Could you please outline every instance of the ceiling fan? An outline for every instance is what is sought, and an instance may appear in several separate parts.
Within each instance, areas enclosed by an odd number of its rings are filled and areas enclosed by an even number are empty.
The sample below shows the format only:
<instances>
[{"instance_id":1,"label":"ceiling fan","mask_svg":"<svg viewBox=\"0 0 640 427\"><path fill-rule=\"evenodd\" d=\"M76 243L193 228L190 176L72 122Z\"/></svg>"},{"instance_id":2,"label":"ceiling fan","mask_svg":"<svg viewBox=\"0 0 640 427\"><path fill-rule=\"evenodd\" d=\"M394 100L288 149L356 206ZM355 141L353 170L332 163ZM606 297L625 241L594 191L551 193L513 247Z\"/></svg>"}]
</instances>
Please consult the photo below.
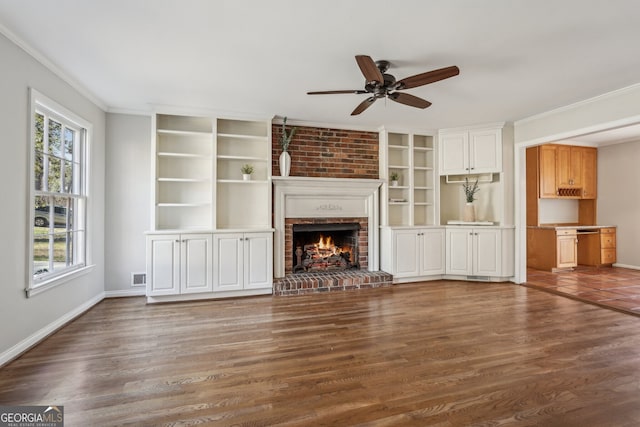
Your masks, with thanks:
<instances>
[{"instance_id":1,"label":"ceiling fan","mask_svg":"<svg viewBox=\"0 0 640 427\"><path fill-rule=\"evenodd\" d=\"M386 73L390 65L389 61L383 60L375 61L368 55L356 55L356 61L365 79L364 90L350 90L316 91L306 92L310 95L329 94L372 94L356 107L351 114L352 116L360 114L373 104L377 99L386 97L396 102L414 107L423 109L430 106L431 102L407 93L397 91L418 87L458 75L460 69L456 66L451 66L415 75L396 81L394 76Z\"/></svg>"}]
</instances>

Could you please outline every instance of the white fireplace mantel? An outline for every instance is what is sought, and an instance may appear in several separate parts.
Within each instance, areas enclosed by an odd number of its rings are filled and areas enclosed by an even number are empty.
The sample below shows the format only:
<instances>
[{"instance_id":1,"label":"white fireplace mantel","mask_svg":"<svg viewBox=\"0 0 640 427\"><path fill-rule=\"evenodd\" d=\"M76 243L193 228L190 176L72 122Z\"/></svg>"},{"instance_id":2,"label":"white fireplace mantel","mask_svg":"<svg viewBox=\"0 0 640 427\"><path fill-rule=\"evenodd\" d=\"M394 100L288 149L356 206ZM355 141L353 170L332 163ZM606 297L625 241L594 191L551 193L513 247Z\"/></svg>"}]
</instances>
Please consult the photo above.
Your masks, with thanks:
<instances>
[{"instance_id":1,"label":"white fireplace mantel","mask_svg":"<svg viewBox=\"0 0 640 427\"><path fill-rule=\"evenodd\" d=\"M285 218L323 218L368 217L368 271L379 271L379 197L378 190L382 183L382 180L370 179L300 177L273 177L274 193L274 274L276 278L284 277L285 273L284 257L285 235Z\"/></svg>"}]
</instances>

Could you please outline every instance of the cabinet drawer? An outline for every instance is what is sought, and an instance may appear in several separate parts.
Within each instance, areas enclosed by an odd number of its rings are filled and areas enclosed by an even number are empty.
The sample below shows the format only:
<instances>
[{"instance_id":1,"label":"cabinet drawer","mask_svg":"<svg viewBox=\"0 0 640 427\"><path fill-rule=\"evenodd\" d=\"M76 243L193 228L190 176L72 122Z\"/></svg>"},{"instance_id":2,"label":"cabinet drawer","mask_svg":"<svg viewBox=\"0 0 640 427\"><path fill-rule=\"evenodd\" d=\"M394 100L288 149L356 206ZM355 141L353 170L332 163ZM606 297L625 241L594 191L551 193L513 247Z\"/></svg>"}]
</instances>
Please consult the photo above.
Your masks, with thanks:
<instances>
[{"instance_id":1,"label":"cabinet drawer","mask_svg":"<svg viewBox=\"0 0 640 427\"><path fill-rule=\"evenodd\" d=\"M616 248L616 234L612 233L608 233L606 234L602 234L600 235L601 243L601 248L604 249Z\"/></svg>"},{"instance_id":2,"label":"cabinet drawer","mask_svg":"<svg viewBox=\"0 0 640 427\"><path fill-rule=\"evenodd\" d=\"M613 249L602 249L601 252L601 263L604 264L611 264L616 262L616 252L615 248Z\"/></svg>"},{"instance_id":3,"label":"cabinet drawer","mask_svg":"<svg viewBox=\"0 0 640 427\"><path fill-rule=\"evenodd\" d=\"M559 236L573 235L576 236L577 234L577 233L576 229L558 229L560 230L556 230L556 235Z\"/></svg>"},{"instance_id":4,"label":"cabinet drawer","mask_svg":"<svg viewBox=\"0 0 640 427\"><path fill-rule=\"evenodd\" d=\"M602 228L601 230L600 228L600 233L603 234L615 234L616 232L616 228Z\"/></svg>"}]
</instances>

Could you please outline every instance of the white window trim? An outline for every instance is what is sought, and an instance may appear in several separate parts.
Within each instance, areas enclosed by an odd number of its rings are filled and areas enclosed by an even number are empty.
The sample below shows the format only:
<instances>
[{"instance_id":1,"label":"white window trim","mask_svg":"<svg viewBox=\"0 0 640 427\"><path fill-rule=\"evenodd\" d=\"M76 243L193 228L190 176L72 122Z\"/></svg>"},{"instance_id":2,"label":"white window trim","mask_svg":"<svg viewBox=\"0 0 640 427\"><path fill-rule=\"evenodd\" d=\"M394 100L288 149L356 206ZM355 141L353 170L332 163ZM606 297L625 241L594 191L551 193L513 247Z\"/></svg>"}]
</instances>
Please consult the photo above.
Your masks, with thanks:
<instances>
[{"instance_id":1,"label":"white window trim","mask_svg":"<svg viewBox=\"0 0 640 427\"><path fill-rule=\"evenodd\" d=\"M92 271L95 266L91 264L90 237L90 217L88 213L92 204L90 196L90 158L91 143L93 139L93 124L75 114L55 101L33 88L29 88L29 154L29 198L27 202L29 223L27 227L28 241L28 248L27 271L28 282L25 289L26 296L30 297L53 288ZM86 169L84 179L86 203L85 208L85 223L84 244L85 256L84 265L66 271L60 274L41 281L35 281L33 271L33 244L34 234L33 225L35 217L34 208L34 195L35 179L33 170L35 158L34 146L35 132L34 117L39 104L48 110L52 110L65 119L86 130L86 140L84 146L84 165Z\"/></svg>"}]
</instances>

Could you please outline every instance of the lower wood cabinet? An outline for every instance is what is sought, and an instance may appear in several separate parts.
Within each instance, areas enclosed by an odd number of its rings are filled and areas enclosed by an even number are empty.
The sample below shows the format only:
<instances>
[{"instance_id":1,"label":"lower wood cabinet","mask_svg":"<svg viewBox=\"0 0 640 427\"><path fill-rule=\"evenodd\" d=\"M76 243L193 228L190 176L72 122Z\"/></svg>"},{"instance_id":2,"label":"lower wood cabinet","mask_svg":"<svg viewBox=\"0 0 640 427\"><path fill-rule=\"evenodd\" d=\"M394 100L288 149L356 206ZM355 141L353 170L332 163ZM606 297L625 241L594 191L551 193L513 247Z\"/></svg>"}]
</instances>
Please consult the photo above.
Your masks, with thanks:
<instances>
[{"instance_id":1,"label":"lower wood cabinet","mask_svg":"<svg viewBox=\"0 0 640 427\"><path fill-rule=\"evenodd\" d=\"M607 265L611 265L617 261L616 252L616 227L607 227L592 231L578 233L578 263L582 265L598 266Z\"/></svg>"},{"instance_id":2,"label":"lower wood cabinet","mask_svg":"<svg viewBox=\"0 0 640 427\"><path fill-rule=\"evenodd\" d=\"M272 232L248 232L244 233L212 233L148 234L147 239L147 283L146 294L150 302L189 299L265 294L272 293L273 239Z\"/></svg>"},{"instance_id":3,"label":"lower wood cabinet","mask_svg":"<svg viewBox=\"0 0 640 427\"><path fill-rule=\"evenodd\" d=\"M527 230L527 267L550 271L555 271L575 268L578 264L577 243L578 242L576 229L557 229L553 227L548 228L530 227Z\"/></svg>"}]
</instances>

